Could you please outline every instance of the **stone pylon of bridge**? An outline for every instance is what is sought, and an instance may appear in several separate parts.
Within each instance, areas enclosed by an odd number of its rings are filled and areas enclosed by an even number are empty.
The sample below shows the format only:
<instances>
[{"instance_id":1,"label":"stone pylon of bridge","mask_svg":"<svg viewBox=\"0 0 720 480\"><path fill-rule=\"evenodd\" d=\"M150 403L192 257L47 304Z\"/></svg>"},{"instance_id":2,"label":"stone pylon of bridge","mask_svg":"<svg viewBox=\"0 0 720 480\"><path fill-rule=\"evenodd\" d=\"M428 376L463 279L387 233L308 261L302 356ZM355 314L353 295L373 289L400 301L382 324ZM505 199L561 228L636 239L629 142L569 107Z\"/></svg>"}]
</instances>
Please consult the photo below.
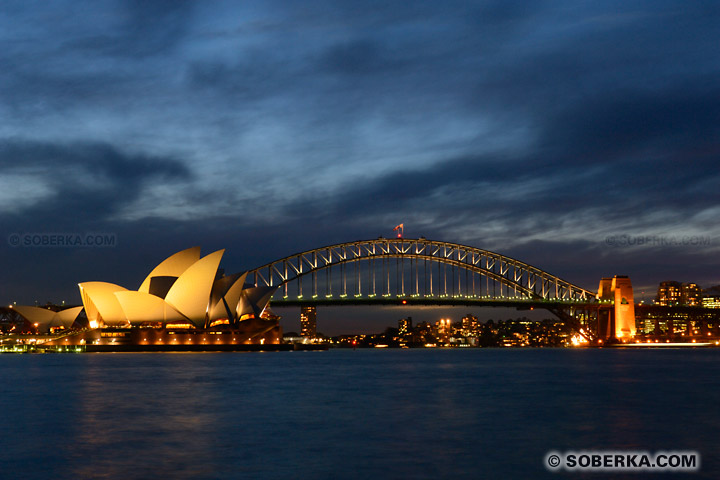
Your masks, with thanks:
<instances>
[{"instance_id":1,"label":"stone pylon of bridge","mask_svg":"<svg viewBox=\"0 0 720 480\"><path fill-rule=\"evenodd\" d=\"M598 333L601 338L611 339L613 338L623 341L629 340L635 336L636 331L635 320L634 297L631 281L628 276L618 275L611 278L602 278L600 282L597 296L598 300L612 301L614 305L614 309L606 310L604 315L600 315L598 319Z\"/></svg>"}]
</instances>

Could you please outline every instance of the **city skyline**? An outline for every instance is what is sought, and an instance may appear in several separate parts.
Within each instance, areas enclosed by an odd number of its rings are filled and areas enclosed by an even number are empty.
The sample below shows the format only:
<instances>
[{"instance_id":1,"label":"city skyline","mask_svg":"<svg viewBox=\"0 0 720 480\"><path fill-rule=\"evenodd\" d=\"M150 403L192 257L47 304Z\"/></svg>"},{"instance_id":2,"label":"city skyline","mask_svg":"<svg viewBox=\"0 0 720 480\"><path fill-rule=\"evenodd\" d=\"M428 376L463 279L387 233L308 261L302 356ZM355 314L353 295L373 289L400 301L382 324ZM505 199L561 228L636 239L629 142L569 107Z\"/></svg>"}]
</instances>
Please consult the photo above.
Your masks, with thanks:
<instances>
[{"instance_id":1,"label":"city skyline","mask_svg":"<svg viewBox=\"0 0 720 480\"><path fill-rule=\"evenodd\" d=\"M0 14L4 72L0 84L0 169L0 221L4 232L2 302L80 302L76 285L97 273L112 283L132 285L145 276L144 266L190 246L233 247L221 267L238 272L320 245L393 235L392 227L403 222L406 235L462 243L512 256L595 292L601 277L629 275L638 296L651 297L661 281L695 282L704 287L720 284L718 172L720 96L717 85L718 6L643 2L613 5L547 5L503 2L391 3L362 9L345 2L270 3L242 7L225 3L95 3L90 7L61 1L35 10L20 2L9 2ZM116 242L104 248L12 245L10 235L85 235L91 233L109 234Z\"/></svg>"}]
</instances>

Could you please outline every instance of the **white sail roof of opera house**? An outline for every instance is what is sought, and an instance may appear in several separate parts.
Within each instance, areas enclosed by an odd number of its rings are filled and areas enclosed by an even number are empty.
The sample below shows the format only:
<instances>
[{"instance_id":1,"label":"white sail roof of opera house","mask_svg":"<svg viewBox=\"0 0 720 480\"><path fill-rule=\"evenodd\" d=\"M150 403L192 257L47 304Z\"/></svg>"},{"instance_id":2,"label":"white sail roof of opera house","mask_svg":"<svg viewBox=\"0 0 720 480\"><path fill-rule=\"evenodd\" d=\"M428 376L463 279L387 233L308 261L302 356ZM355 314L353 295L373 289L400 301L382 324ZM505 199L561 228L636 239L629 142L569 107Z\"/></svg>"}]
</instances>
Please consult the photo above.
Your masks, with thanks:
<instances>
[{"instance_id":1,"label":"white sail roof of opera house","mask_svg":"<svg viewBox=\"0 0 720 480\"><path fill-rule=\"evenodd\" d=\"M245 280L247 276L247 271L238 278L235 281L223 295L225 302L221 301L216 302L209 313L209 320L212 321L227 318L228 314L232 314L232 309L229 313L228 310L239 304L240 297L245 285ZM238 319L242 316L238 315Z\"/></svg>"},{"instance_id":2,"label":"white sail roof of opera house","mask_svg":"<svg viewBox=\"0 0 720 480\"><path fill-rule=\"evenodd\" d=\"M246 288L241 293L240 300L237 305L237 316L241 318L247 315L261 316L263 310L278 287L266 287L268 286L254 287Z\"/></svg>"},{"instance_id":3,"label":"white sail roof of opera house","mask_svg":"<svg viewBox=\"0 0 720 480\"><path fill-rule=\"evenodd\" d=\"M139 321L146 321L155 322L160 321L166 323L187 320L184 316L169 304L161 298L144 292L136 291L122 291L114 293L124 313L127 320L131 323Z\"/></svg>"},{"instance_id":4,"label":"white sail roof of opera house","mask_svg":"<svg viewBox=\"0 0 720 480\"><path fill-rule=\"evenodd\" d=\"M178 278L168 292L165 301L172 305L194 323L205 320L209 308L208 304L212 288L224 250L220 250L210 254L194 263L184 272Z\"/></svg>"},{"instance_id":5,"label":"white sail roof of opera house","mask_svg":"<svg viewBox=\"0 0 720 480\"><path fill-rule=\"evenodd\" d=\"M141 284L136 292L111 283L101 282L87 282L78 284L88 319L91 325L115 326L148 322L189 322L201 328L216 320L226 320L233 325L248 318L260 317L277 287L259 289L253 285L245 283L247 274L222 275L219 266L225 250L216 251L200 258L200 247L193 247L172 255L155 267Z\"/></svg>"},{"instance_id":6,"label":"white sail roof of opera house","mask_svg":"<svg viewBox=\"0 0 720 480\"><path fill-rule=\"evenodd\" d=\"M149 293L150 282L152 277L165 276L171 276L178 277L188 269L192 265L200 259L201 248L196 246L176 253L169 257L154 268L142 283L138 289L141 292Z\"/></svg>"},{"instance_id":7,"label":"white sail roof of opera house","mask_svg":"<svg viewBox=\"0 0 720 480\"><path fill-rule=\"evenodd\" d=\"M82 300L88 320L93 326L93 322L103 321L107 325L127 324L127 320L120 304L113 293L128 290L118 285L106 282L96 282L87 282L79 284L80 291Z\"/></svg>"},{"instance_id":8,"label":"white sail roof of opera house","mask_svg":"<svg viewBox=\"0 0 720 480\"><path fill-rule=\"evenodd\" d=\"M13 305L11 308L31 323L38 323L38 331L41 333L47 333L51 327L59 327L70 328L77 318L83 308L82 306L68 308L56 312L46 308L31 306Z\"/></svg>"}]
</instances>

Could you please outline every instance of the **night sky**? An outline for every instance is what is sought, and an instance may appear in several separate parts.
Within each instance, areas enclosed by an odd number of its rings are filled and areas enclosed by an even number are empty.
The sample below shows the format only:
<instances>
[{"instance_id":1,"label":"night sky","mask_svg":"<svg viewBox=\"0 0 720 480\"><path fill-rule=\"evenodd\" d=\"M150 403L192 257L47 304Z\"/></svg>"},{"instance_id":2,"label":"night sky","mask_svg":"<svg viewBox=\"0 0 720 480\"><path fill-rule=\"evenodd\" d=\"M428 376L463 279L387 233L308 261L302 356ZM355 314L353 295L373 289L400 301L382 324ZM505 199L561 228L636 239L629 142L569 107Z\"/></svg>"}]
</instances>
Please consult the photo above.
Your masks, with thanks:
<instances>
[{"instance_id":1,"label":"night sky","mask_svg":"<svg viewBox=\"0 0 720 480\"><path fill-rule=\"evenodd\" d=\"M0 302L81 302L76 283L100 279L136 289L152 267L175 251L202 244L204 253L227 248L222 267L229 272L252 268L296 252L339 242L393 236L392 227L404 222L406 236L458 242L507 254L595 291L602 276L629 275L638 291L651 298L660 280L694 281L706 287L720 283L720 3L699 2L387 1L187 2L176 1L4 2L0 8L0 224L2 228ZM11 235L91 232L115 235L116 246L103 248L11 246ZM394 309L388 318L399 319L404 313Z\"/></svg>"}]
</instances>

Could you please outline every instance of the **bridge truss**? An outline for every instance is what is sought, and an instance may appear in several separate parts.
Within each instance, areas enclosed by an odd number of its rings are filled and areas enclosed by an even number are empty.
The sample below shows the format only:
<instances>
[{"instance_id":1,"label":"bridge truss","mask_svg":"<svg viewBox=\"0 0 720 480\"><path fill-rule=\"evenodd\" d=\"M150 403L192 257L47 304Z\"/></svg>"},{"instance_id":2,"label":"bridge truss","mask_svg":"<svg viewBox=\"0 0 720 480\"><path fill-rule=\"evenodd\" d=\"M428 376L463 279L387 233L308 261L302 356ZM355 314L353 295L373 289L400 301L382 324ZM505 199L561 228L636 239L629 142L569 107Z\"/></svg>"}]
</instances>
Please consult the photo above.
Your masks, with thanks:
<instances>
[{"instance_id":1,"label":"bridge truss","mask_svg":"<svg viewBox=\"0 0 720 480\"><path fill-rule=\"evenodd\" d=\"M592 302L596 294L521 261L493 252L459 244L419 239L380 239L352 242L327 246L295 254L275 261L250 271L248 277L258 286L279 286L285 300L293 295L289 283L295 282L297 298L341 298L356 297L375 298L379 297L468 298L522 298L574 302Z\"/></svg>"},{"instance_id":2,"label":"bridge truss","mask_svg":"<svg viewBox=\"0 0 720 480\"><path fill-rule=\"evenodd\" d=\"M322 304L331 305L356 304L388 304L394 300L417 305L441 304L450 305L515 306L519 308L543 307L559 317L572 329L590 340L596 335L597 315L595 293L573 284L538 268L510 257L486 250L454 243L420 239L380 239L336 244L294 254L249 271L247 279L257 286L279 286L273 300L274 305Z\"/></svg>"}]
</instances>

